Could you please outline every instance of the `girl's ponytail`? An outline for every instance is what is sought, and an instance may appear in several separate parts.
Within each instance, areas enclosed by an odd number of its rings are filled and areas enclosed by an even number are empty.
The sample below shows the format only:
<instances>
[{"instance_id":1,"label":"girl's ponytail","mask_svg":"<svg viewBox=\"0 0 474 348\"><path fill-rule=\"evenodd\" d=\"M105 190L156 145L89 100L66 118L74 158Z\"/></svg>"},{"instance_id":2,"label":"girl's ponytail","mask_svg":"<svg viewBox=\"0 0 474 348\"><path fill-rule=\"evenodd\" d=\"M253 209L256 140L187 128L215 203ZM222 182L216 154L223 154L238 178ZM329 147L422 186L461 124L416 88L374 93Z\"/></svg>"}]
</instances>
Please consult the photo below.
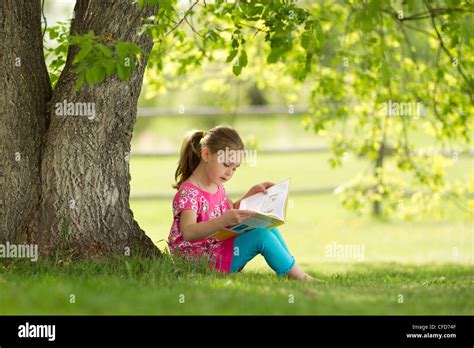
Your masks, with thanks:
<instances>
[{"instance_id":1,"label":"girl's ponytail","mask_svg":"<svg viewBox=\"0 0 474 348\"><path fill-rule=\"evenodd\" d=\"M187 180L198 166L201 160L201 151L202 147L207 147L212 154L216 153L227 148L235 150L239 150L244 149L244 145L239 135L235 129L227 126L220 125L205 131L199 131L201 130L191 131L185 138L181 148L180 157L177 169L175 173L175 178L176 182L172 187L178 190L182 183Z\"/></svg>"},{"instance_id":2,"label":"girl's ponytail","mask_svg":"<svg viewBox=\"0 0 474 348\"><path fill-rule=\"evenodd\" d=\"M176 183L172 187L178 190L182 183L188 179L192 174L199 164L201 157L201 141L204 137L206 132L204 131L196 130L189 133L185 138L182 145L180 153L180 158L177 169L175 173L175 177Z\"/></svg>"}]
</instances>

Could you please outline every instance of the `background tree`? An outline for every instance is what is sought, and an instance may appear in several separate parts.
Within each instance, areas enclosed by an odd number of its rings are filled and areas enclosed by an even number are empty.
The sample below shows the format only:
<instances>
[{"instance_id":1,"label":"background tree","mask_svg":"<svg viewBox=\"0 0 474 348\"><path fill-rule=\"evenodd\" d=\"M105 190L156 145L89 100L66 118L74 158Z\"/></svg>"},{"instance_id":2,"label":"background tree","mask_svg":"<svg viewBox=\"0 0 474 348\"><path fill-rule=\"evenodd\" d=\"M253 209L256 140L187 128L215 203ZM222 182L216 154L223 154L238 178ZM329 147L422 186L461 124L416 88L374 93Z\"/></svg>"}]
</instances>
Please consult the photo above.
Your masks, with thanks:
<instances>
[{"instance_id":1,"label":"background tree","mask_svg":"<svg viewBox=\"0 0 474 348\"><path fill-rule=\"evenodd\" d=\"M348 184L337 189L345 206L359 210L368 209L372 203L374 214L397 212L406 217L412 217L435 206L443 199L452 199L463 209L470 211L466 196L472 192L472 181L455 187L445 181L445 167L468 151L473 129L472 121L474 85L472 77L473 55L472 4L468 1L362 1L358 2L323 2L310 8L311 16L322 19L323 46L313 50L306 44L307 54L313 53L315 63L311 65L313 115L307 119L307 126L319 134L330 135L334 155L331 164L335 166L341 165L345 156L352 154L370 159L372 167Z\"/></svg>"},{"instance_id":2,"label":"background tree","mask_svg":"<svg viewBox=\"0 0 474 348\"><path fill-rule=\"evenodd\" d=\"M346 207L379 215L397 214L405 218L414 218L435 208L444 199L451 199L462 209L469 212L473 206L472 196L474 184L474 177L468 182L451 184L446 181L446 168L459 158L470 153L469 146L473 128L472 116L473 110L473 35L472 24L474 8L470 1L401 1L374 0L370 1L288 1L287 5L270 12L262 2L239 2L222 6L222 0L196 9L195 20L184 18L190 36L180 30L160 43L167 48L163 66L176 65L174 70L159 70L156 78L149 78L152 85L159 86L167 80L160 77L186 74L207 60L219 72L214 93L224 93L222 77L231 71L222 66L222 51L226 49L226 61L233 63L232 71L242 83L256 84L261 88L286 88L287 102L291 103L291 95L303 95L308 89L311 112L304 120L305 128L330 139L332 155L330 166L337 167L343 165L345 159L355 156L367 159L370 164L366 171L355 176L354 180L339 187L336 192ZM224 44L230 40L231 48ZM242 69L250 71L242 75Z\"/></svg>"}]
</instances>

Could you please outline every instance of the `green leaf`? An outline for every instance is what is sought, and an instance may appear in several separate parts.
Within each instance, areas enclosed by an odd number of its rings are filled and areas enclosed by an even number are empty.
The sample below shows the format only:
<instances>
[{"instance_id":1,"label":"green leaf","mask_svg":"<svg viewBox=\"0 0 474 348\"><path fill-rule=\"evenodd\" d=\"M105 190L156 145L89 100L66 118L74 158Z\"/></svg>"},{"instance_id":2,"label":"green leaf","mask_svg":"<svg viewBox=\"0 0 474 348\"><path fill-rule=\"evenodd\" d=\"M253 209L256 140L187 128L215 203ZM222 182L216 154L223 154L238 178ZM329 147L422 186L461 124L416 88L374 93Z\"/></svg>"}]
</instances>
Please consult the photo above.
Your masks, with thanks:
<instances>
[{"instance_id":1,"label":"green leaf","mask_svg":"<svg viewBox=\"0 0 474 348\"><path fill-rule=\"evenodd\" d=\"M86 80L89 85L93 85L94 83L99 82L105 79L105 69L99 64L94 64L86 73Z\"/></svg>"},{"instance_id":2,"label":"green leaf","mask_svg":"<svg viewBox=\"0 0 474 348\"><path fill-rule=\"evenodd\" d=\"M51 29L49 32L49 35L50 39L54 40L55 39L57 38L59 34L58 32L53 29L55 28Z\"/></svg>"},{"instance_id":3,"label":"green leaf","mask_svg":"<svg viewBox=\"0 0 474 348\"><path fill-rule=\"evenodd\" d=\"M138 55L142 52L141 51L138 45L137 45L133 43L127 43L129 52L133 54Z\"/></svg>"},{"instance_id":4,"label":"green leaf","mask_svg":"<svg viewBox=\"0 0 474 348\"><path fill-rule=\"evenodd\" d=\"M72 71L77 74L80 74L84 72L87 68L87 63L85 61L81 61Z\"/></svg>"},{"instance_id":5,"label":"green leaf","mask_svg":"<svg viewBox=\"0 0 474 348\"><path fill-rule=\"evenodd\" d=\"M102 53L105 57L110 58L113 56L112 51L106 46L102 44L97 44L96 46Z\"/></svg>"},{"instance_id":6,"label":"green leaf","mask_svg":"<svg viewBox=\"0 0 474 348\"><path fill-rule=\"evenodd\" d=\"M281 50L279 49L273 49L270 53L267 58L267 62L268 64L272 64L277 62L281 55Z\"/></svg>"},{"instance_id":7,"label":"green leaf","mask_svg":"<svg viewBox=\"0 0 474 348\"><path fill-rule=\"evenodd\" d=\"M380 70L381 77L383 82L386 84L388 84L390 80L391 76L391 72L389 67L387 63L383 60L382 59L382 64Z\"/></svg>"},{"instance_id":8,"label":"green leaf","mask_svg":"<svg viewBox=\"0 0 474 348\"><path fill-rule=\"evenodd\" d=\"M307 51L310 47L311 40L310 33L308 32L304 32L301 36L301 43L302 47L306 49Z\"/></svg>"},{"instance_id":9,"label":"green leaf","mask_svg":"<svg viewBox=\"0 0 474 348\"><path fill-rule=\"evenodd\" d=\"M378 15L380 14L378 13L383 6L383 0L371 0L367 8L368 14L371 18L373 18Z\"/></svg>"},{"instance_id":10,"label":"green leaf","mask_svg":"<svg viewBox=\"0 0 474 348\"><path fill-rule=\"evenodd\" d=\"M80 90L84 82L84 73L80 74L79 74L75 82L74 89L76 92Z\"/></svg>"},{"instance_id":11,"label":"green leaf","mask_svg":"<svg viewBox=\"0 0 474 348\"><path fill-rule=\"evenodd\" d=\"M240 56L239 60L239 64L243 67L247 66L248 60L247 54L245 50L242 50Z\"/></svg>"},{"instance_id":12,"label":"green leaf","mask_svg":"<svg viewBox=\"0 0 474 348\"><path fill-rule=\"evenodd\" d=\"M232 50L228 56L226 60L227 64L228 63L230 62L233 61L236 56L238 52L238 50Z\"/></svg>"},{"instance_id":13,"label":"green leaf","mask_svg":"<svg viewBox=\"0 0 474 348\"><path fill-rule=\"evenodd\" d=\"M173 10L173 5L172 7L173 1L171 0L159 0L159 5L160 9L164 10L165 11L169 11Z\"/></svg>"},{"instance_id":14,"label":"green leaf","mask_svg":"<svg viewBox=\"0 0 474 348\"><path fill-rule=\"evenodd\" d=\"M89 85L93 85L97 78L95 71L95 70L90 69L86 71L86 80Z\"/></svg>"},{"instance_id":15,"label":"green leaf","mask_svg":"<svg viewBox=\"0 0 474 348\"><path fill-rule=\"evenodd\" d=\"M86 57L92 49L92 46L90 42L87 41L83 44L85 45L80 46L80 50L79 51L76 55L74 59L74 63L78 63L85 59Z\"/></svg>"},{"instance_id":16,"label":"green leaf","mask_svg":"<svg viewBox=\"0 0 474 348\"><path fill-rule=\"evenodd\" d=\"M233 68L232 70L235 76L239 76L241 72L242 68L242 66L234 64Z\"/></svg>"},{"instance_id":17,"label":"green leaf","mask_svg":"<svg viewBox=\"0 0 474 348\"><path fill-rule=\"evenodd\" d=\"M118 42L115 48L117 53L119 57L123 58L132 55L137 55L141 53L140 49L136 44L127 42Z\"/></svg>"},{"instance_id":18,"label":"green leaf","mask_svg":"<svg viewBox=\"0 0 474 348\"><path fill-rule=\"evenodd\" d=\"M115 61L113 60L102 60L101 63L103 67L104 67L106 71L106 75L109 76L113 74L115 72L116 68Z\"/></svg>"},{"instance_id":19,"label":"green leaf","mask_svg":"<svg viewBox=\"0 0 474 348\"><path fill-rule=\"evenodd\" d=\"M238 48L239 47L239 43L237 39L235 38L233 38L231 44L231 45L234 50Z\"/></svg>"},{"instance_id":20,"label":"green leaf","mask_svg":"<svg viewBox=\"0 0 474 348\"><path fill-rule=\"evenodd\" d=\"M91 40L93 40L95 36L94 32L93 30L89 30L89 31L85 36L84 34L84 38Z\"/></svg>"},{"instance_id":21,"label":"green leaf","mask_svg":"<svg viewBox=\"0 0 474 348\"><path fill-rule=\"evenodd\" d=\"M117 69L117 73L120 80L125 81L129 79L131 75L132 71L133 68L132 69L119 62L117 62L116 65ZM131 65L133 66L133 64Z\"/></svg>"},{"instance_id":22,"label":"green leaf","mask_svg":"<svg viewBox=\"0 0 474 348\"><path fill-rule=\"evenodd\" d=\"M123 58L127 56L129 51L128 46L125 42L118 42L115 47L116 52L119 57L119 58Z\"/></svg>"}]
</instances>

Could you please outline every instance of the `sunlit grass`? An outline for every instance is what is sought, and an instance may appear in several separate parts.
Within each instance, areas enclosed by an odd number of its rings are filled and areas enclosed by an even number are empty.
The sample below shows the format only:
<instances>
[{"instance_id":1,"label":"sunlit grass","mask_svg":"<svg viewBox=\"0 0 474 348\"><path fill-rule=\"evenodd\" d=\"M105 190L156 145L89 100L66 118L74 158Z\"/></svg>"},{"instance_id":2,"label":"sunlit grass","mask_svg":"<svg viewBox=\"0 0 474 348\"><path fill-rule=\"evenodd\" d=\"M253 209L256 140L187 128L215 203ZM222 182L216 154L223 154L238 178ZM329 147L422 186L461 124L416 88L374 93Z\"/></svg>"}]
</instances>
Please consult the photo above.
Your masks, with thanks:
<instances>
[{"instance_id":1,"label":"sunlit grass","mask_svg":"<svg viewBox=\"0 0 474 348\"><path fill-rule=\"evenodd\" d=\"M328 315L367 314L474 314L474 303L472 270L469 266L453 265L402 265L390 263L331 264L307 266L308 272L327 283L312 283L300 282L278 277L273 274L253 271L229 275L224 275L198 267L192 268L181 262L173 262L166 256L157 260L123 259L95 262L87 261L60 265L44 261L36 264L17 261L0 263L0 314L32 315L45 314L111 314L154 315L173 314L221 314L225 315L246 314L324 314ZM75 302L71 304L71 293L75 296Z\"/></svg>"}]
</instances>

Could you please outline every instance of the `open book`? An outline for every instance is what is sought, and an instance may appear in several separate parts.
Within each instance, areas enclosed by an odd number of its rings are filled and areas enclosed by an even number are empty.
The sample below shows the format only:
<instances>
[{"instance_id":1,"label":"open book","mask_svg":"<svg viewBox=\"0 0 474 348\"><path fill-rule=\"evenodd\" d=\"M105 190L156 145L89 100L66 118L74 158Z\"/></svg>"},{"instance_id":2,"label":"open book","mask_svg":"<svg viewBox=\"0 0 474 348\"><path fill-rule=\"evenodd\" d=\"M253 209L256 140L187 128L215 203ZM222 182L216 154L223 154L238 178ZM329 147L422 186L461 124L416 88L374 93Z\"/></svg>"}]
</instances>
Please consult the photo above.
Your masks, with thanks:
<instances>
[{"instance_id":1,"label":"open book","mask_svg":"<svg viewBox=\"0 0 474 348\"><path fill-rule=\"evenodd\" d=\"M266 194L261 192L241 200L239 209L255 211L255 215L246 219L235 225L226 227L226 228L210 236L218 240L225 240L243 233L249 232L258 227L263 228L270 229L280 225L285 222L288 195L290 179L289 178L268 188Z\"/></svg>"}]
</instances>

